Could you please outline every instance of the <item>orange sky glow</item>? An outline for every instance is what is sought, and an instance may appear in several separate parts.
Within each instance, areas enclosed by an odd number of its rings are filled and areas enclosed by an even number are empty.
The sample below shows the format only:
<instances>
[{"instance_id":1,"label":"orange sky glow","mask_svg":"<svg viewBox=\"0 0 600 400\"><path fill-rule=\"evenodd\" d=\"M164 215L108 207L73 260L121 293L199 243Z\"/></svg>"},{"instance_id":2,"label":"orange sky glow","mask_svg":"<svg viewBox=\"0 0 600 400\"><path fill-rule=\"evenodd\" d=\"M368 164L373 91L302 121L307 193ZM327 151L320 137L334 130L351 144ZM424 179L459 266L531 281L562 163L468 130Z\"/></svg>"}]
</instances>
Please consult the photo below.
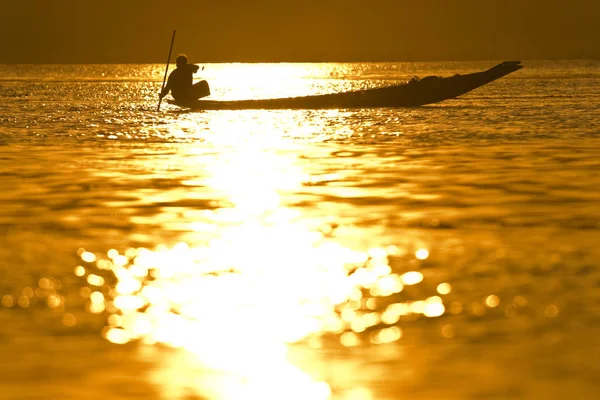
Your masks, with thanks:
<instances>
[{"instance_id":1,"label":"orange sky glow","mask_svg":"<svg viewBox=\"0 0 600 400\"><path fill-rule=\"evenodd\" d=\"M447 60L538 59L600 59L600 48L597 44L600 34L600 2L592 0L547 0L543 1L523 0L319 0L286 1L260 0L251 2L239 0L217 1L95 0L86 1L74 0L47 1L43 0L2 0L3 23L0 27L0 63L98 63L163 62L173 28L178 31L174 52L186 52L195 62L312 61L422 61Z\"/></svg>"}]
</instances>

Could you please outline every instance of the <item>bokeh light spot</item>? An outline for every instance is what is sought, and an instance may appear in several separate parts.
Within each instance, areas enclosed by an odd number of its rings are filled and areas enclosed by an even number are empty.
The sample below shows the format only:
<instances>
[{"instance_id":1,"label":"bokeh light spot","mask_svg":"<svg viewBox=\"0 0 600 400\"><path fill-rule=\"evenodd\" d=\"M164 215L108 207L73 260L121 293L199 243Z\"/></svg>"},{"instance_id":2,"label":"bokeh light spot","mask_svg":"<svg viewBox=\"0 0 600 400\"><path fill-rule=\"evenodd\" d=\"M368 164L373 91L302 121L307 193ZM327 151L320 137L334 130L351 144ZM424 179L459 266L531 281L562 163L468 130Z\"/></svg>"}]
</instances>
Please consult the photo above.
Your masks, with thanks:
<instances>
[{"instance_id":1,"label":"bokeh light spot","mask_svg":"<svg viewBox=\"0 0 600 400\"><path fill-rule=\"evenodd\" d=\"M413 271L403 274L401 277L402 282L406 285L415 285L423 281L423 274L417 271Z\"/></svg>"},{"instance_id":2,"label":"bokeh light spot","mask_svg":"<svg viewBox=\"0 0 600 400\"><path fill-rule=\"evenodd\" d=\"M83 261L90 263L94 262L96 259L96 255L90 252L84 251L80 256Z\"/></svg>"},{"instance_id":3,"label":"bokeh light spot","mask_svg":"<svg viewBox=\"0 0 600 400\"><path fill-rule=\"evenodd\" d=\"M437 287L437 292L442 295L446 295L450 293L451 291L451 285L448 283L440 283Z\"/></svg>"},{"instance_id":4,"label":"bokeh light spot","mask_svg":"<svg viewBox=\"0 0 600 400\"><path fill-rule=\"evenodd\" d=\"M545 309L544 313L546 317L551 318L555 318L558 314L559 310L557 306L553 304L549 304Z\"/></svg>"},{"instance_id":5,"label":"bokeh light spot","mask_svg":"<svg viewBox=\"0 0 600 400\"><path fill-rule=\"evenodd\" d=\"M495 295L491 295L486 298L485 302L488 307L493 308L498 307L500 303L499 297Z\"/></svg>"},{"instance_id":6,"label":"bokeh light spot","mask_svg":"<svg viewBox=\"0 0 600 400\"><path fill-rule=\"evenodd\" d=\"M76 319L74 315L69 313L66 314L62 316L62 323L67 327L72 327L76 325Z\"/></svg>"},{"instance_id":7,"label":"bokeh light spot","mask_svg":"<svg viewBox=\"0 0 600 400\"><path fill-rule=\"evenodd\" d=\"M419 249L418 249L415 254L416 258L423 260L427 259L429 256L429 252L427 249L423 248Z\"/></svg>"},{"instance_id":8,"label":"bokeh light spot","mask_svg":"<svg viewBox=\"0 0 600 400\"><path fill-rule=\"evenodd\" d=\"M15 303L13 297L9 295L4 295L1 299L1 303L3 307L9 308L14 306Z\"/></svg>"}]
</instances>

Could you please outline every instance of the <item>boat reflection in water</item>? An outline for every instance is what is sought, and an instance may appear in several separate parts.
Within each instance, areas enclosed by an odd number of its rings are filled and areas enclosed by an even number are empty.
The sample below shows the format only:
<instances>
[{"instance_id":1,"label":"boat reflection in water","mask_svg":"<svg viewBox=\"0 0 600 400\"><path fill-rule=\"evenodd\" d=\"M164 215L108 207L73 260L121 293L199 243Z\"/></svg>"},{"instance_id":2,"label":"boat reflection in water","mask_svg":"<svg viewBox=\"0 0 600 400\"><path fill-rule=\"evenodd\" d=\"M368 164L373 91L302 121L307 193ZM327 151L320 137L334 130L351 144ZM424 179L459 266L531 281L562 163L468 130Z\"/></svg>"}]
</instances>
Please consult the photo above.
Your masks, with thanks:
<instances>
[{"instance_id":1,"label":"boat reflection in water","mask_svg":"<svg viewBox=\"0 0 600 400\"><path fill-rule=\"evenodd\" d=\"M285 194L299 193L304 185L316 183L315 178L303 171L285 151L285 143L267 140L270 136L261 124L262 135L241 144L232 145L217 156L199 155L191 148L185 162L199 159L200 176L182 181L191 188L209 188L211 193L220 195L222 207L196 212L196 219L188 223L193 241L153 249L131 248L121 253L113 248L103 257L81 249L79 254L83 262L74 272L87 280L92 291L87 309L94 313L104 313L108 316L103 335L109 341L121 344L134 340L182 349L155 377L171 397L184 386L196 388L199 395L211 398L326 399L332 396L328 373L318 373L318 367L305 372L289 359L290 345L300 342L310 348L335 348L394 342L402 337L402 330L397 324L402 315L419 313L431 317L443 315L445 308L439 295L402 302L401 293L406 285L417 285L424 279L418 271L393 271L388 262L388 255L403 253L397 247L354 249L340 243L335 230L359 228L340 227L324 218L306 216L301 209L286 206ZM366 399L365 389L349 386L348 392ZM412 259L427 259L427 249L420 249ZM220 134L214 125L218 140L226 140L228 133ZM325 174L319 180L337 179L336 175ZM219 125L216 117L211 123Z\"/></svg>"}]
</instances>

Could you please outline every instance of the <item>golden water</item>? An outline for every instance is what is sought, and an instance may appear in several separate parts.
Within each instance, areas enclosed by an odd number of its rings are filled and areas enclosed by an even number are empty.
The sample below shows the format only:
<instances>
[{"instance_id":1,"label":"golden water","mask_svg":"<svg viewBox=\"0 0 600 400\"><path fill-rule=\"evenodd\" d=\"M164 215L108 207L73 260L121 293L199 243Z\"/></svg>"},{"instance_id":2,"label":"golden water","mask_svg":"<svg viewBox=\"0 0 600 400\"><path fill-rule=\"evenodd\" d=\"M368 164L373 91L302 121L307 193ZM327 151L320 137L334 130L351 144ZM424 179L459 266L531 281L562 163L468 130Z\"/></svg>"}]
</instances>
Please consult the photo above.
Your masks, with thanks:
<instances>
[{"instance_id":1,"label":"golden water","mask_svg":"<svg viewBox=\"0 0 600 400\"><path fill-rule=\"evenodd\" d=\"M456 100L414 109L231 111L189 112L163 103L161 113L154 112L162 67L142 65L0 66L0 171L2 175L0 201L0 399L82 398L337 399L592 398L600 392L597 381L600 310L600 235L598 126L600 66L592 62L527 62L523 70ZM203 78L210 80L214 99L255 98L320 93L398 83L416 75L466 73L494 65L483 63L361 64L207 64Z\"/></svg>"}]
</instances>

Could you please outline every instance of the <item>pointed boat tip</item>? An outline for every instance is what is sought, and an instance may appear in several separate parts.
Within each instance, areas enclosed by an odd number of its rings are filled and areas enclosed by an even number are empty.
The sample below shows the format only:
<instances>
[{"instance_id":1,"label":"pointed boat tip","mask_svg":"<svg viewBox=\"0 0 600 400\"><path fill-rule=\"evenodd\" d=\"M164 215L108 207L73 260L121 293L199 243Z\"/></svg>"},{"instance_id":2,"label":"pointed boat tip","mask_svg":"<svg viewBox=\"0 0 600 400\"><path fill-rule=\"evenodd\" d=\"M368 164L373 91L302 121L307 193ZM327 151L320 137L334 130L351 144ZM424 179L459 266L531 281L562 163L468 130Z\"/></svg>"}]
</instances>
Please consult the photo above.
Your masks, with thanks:
<instances>
[{"instance_id":1,"label":"pointed boat tip","mask_svg":"<svg viewBox=\"0 0 600 400\"><path fill-rule=\"evenodd\" d=\"M513 72L519 70L523 68L523 65L521 65L521 61L504 61L491 68L494 69L507 70Z\"/></svg>"},{"instance_id":2,"label":"pointed boat tip","mask_svg":"<svg viewBox=\"0 0 600 400\"><path fill-rule=\"evenodd\" d=\"M509 61L505 61L501 64L504 65L516 67L523 68L523 66L521 63L521 61L513 60Z\"/></svg>"}]
</instances>

